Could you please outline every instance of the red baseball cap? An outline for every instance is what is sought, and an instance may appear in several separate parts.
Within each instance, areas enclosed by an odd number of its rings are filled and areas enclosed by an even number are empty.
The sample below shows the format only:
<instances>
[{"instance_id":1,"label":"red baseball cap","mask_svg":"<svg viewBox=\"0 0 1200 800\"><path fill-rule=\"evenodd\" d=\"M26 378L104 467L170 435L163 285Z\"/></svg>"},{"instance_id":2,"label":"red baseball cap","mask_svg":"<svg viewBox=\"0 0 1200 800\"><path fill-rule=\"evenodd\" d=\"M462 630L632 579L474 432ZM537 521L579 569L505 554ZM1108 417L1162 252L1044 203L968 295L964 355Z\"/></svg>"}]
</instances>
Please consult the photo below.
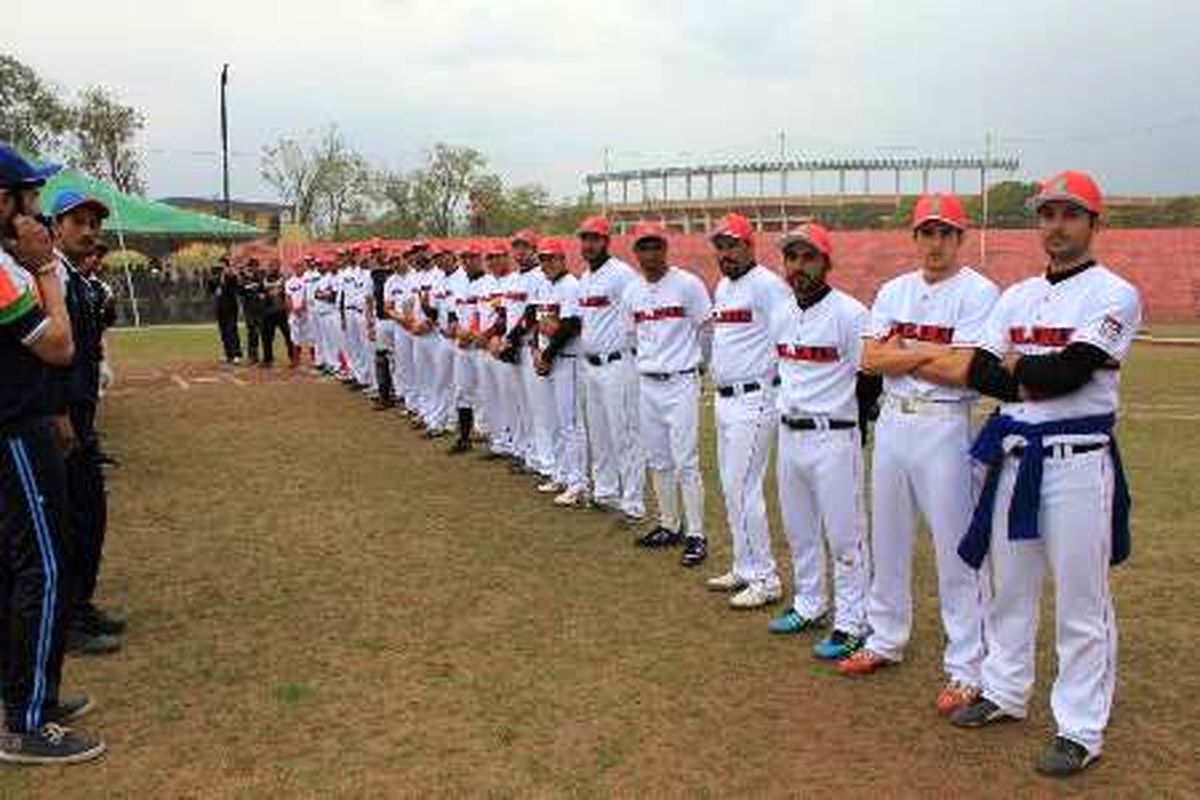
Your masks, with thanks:
<instances>
[{"instance_id":1,"label":"red baseball cap","mask_svg":"<svg viewBox=\"0 0 1200 800\"><path fill-rule=\"evenodd\" d=\"M968 222L965 210L960 199L957 195L949 193L932 193L920 195L914 207L911 228L915 230L928 222L939 222L950 226L960 231L965 231L968 226Z\"/></svg>"},{"instance_id":2,"label":"red baseball cap","mask_svg":"<svg viewBox=\"0 0 1200 800\"><path fill-rule=\"evenodd\" d=\"M429 240L423 237L419 237L411 241L408 250L413 251L425 249L429 249L430 245Z\"/></svg>"},{"instance_id":3,"label":"red baseball cap","mask_svg":"<svg viewBox=\"0 0 1200 800\"><path fill-rule=\"evenodd\" d=\"M531 229L522 229L513 234L510 238L510 242L514 244L519 243L524 243L536 248L539 238L537 232Z\"/></svg>"},{"instance_id":4,"label":"red baseball cap","mask_svg":"<svg viewBox=\"0 0 1200 800\"><path fill-rule=\"evenodd\" d=\"M537 251L539 255L549 255L566 256L567 250L565 245L562 240L556 237L545 237L540 239L537 245Z\"/></svg>"},{"instance_id":5,"label":"red baseball cap","mask_svg":"<svg viewBox=\"0 0 1200 800\"><path fill-rule=\"evenodd\" d=\"M669 241L668 232L665 226L658 222L652 221L640 221L634 227L633 232L633 244L636 246L640 241L648 239L658 239L665 243Z\"/></svg>"},{"instance_id":6,"label":"red baseball cap","mask_svg":"<svg viewBox=\"0 0 1200 800\"><path fill-rule=\"evenodd\" d=\"M1038 192L1030 199L1031 207L1035 212L1048 202L1067 202L1078 206L1092 214L1099 215L1103 210L1103 203L1101 191L1095 180L1088 174L1080 171L1066 170L1040 182Z\"/></svg>"},{"instance_id":7,"label":"red baseball cap","mask_svg":"<svg viewBox=\"0 0 1200 800\"><path fill-rule=\"evenodd\" d=\"M803 243L809 245L827 258L832 258L833 252L833 245L830 233L824 226L815 222L810 222L793 229L778 238L778 246L781 251L796 243Z\"/></svg>"},{"instance_id":8,"label":"red baseball cap","mask_svg":"<svg viewBox=\"0 0 1200 800\"><path fill-rule=\"evenodd\" d=\"M577 235L582 236L586 234L590 234L608 237L611 235L611 226L609 220L602 216L591 216L584 219L580 224L577 230Z\"/></svg>"},{"instance_id":9,"label":"red baseball cap","mask_svg":"<svg viewBox=\"0 0 1200 800\"><path fill-rule=\"evenodd\" d=\"M458 254L465 256L483 256L483 250L479 242L472 240L465 240L459 247Z\"/></svg>"},{"instance_id":10,"label":"red baseball cap","mask_svg":"<svg viewBox=\"0 0 1200 800\"><path fill-rule=\"evenodd\" d=\"M722 237L734 238L748 244L753 244L754 238L754 227L744 215L736 213L728 213L721 218L714 229L710 234L710 239L716 239Z\"/></svg>"}]
</instances>

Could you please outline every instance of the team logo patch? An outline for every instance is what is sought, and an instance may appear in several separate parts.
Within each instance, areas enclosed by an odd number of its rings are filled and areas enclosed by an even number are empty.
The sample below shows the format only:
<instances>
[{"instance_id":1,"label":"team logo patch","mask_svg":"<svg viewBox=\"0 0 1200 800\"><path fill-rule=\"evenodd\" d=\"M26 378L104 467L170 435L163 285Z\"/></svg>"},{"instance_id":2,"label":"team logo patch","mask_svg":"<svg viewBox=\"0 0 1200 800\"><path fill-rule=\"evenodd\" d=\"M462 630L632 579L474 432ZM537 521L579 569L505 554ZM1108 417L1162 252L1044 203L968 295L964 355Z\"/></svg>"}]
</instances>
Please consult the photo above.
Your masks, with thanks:
<instances>
[{"instance_id":1,"label":"team logo patch","mask_svg":"<svg viewBox=\"0 0 1200 800\"><path fill-rule=\"evenodd\" d=\"M1099 333L1101 337L1111 342L1115 342L1119 340L1124 331L1124 326L1121 321L1111 315L1106 315L1101 321L1099 327Z\"/></svg>"}]
</instances>

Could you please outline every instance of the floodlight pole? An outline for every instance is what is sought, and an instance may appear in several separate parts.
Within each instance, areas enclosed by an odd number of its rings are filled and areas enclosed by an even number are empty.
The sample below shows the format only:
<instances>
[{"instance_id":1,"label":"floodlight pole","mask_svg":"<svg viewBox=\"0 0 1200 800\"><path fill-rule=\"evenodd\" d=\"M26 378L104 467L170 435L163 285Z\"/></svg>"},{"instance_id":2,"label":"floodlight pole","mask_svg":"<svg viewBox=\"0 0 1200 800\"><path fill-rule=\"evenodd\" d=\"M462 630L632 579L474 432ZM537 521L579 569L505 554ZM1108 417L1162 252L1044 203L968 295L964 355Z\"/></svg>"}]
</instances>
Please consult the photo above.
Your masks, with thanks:
<instances>
[{"instance_id":1,"label":"floodlight pole","mask_svg":"<svg viewBox=\"0 0 1200 800\"><path fill-rule=\"evenodd\" d=\"M220 119L222 147L223 192L224 216L227 220L231 218L231 205L229 183L228 123L227 114L226 91L228 80L229 64L225 63L222 68L220 76Z\"/></svg>"}]
</instances>

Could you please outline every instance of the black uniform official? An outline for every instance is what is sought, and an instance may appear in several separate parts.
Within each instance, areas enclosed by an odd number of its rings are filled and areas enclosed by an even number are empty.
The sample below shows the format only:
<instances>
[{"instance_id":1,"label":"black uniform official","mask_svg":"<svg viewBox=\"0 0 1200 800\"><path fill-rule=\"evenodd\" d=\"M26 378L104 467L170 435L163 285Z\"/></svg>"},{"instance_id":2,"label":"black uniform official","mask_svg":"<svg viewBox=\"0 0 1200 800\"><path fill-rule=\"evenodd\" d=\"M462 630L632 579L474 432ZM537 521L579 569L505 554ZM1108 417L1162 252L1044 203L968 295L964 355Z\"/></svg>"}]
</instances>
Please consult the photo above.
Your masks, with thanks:
<instances>
[{"instance_id":1,"label":"black uniform official","mask_svg":"<svg viewBox=\"0 0 1200 800\"><path fill-rule=\"evenodd\" d=\"M230 363L238 363L242 357L240 334L238 328L240 282L238 276L229 266L228 259L223 257L208 279L207 288L214 301L214 310L218 325L226 361Z\"/></svg>"},{"instance_id":2,"label":"black uniform official","mask_svg":"<svg viewBox=\"0 0 1200 800\"><path fill-rule=\"evenodd\" d=\"M372 248L370 260L370 272L373 294L373 306L375 318L375 353L376 379L378 394L374 404L377 409L389 409L395 406L393 380L391 367L392 363L391 352L394 343L383 335L384 327L382 323L388 320L384 307L384 285L393 272L386 262L381 248Z\"/></svg>"},{"instance_id":3,"label":"black uniform official","mask_svg":"<svg viewBox=\"0 0 1200 800\"><path fill-rule=\"evenodd\" d=\"M240 282L240 294L242 302L242 311L246 326L247 344L247 354L250 364L258 363L260 356L260 343L263 327L263 320L267 304L266 287L257 260L252 258L247 263L247 268Z\"/></svg>"},{"instance_id":4,"label":"black uniform official","mask_svg":"<svg viewBox=\"0 0 1200 800\"><path fill-rule=\"evenodd\" d=\"M274 343L276 332L281 334L291 363L296 364L296 356L289 326L286 302L284 295L284 280L278 263L274 263L263 278L262 346L263 353L262 366L272 366L274 361Z\"/></svg>"}]
</instances>

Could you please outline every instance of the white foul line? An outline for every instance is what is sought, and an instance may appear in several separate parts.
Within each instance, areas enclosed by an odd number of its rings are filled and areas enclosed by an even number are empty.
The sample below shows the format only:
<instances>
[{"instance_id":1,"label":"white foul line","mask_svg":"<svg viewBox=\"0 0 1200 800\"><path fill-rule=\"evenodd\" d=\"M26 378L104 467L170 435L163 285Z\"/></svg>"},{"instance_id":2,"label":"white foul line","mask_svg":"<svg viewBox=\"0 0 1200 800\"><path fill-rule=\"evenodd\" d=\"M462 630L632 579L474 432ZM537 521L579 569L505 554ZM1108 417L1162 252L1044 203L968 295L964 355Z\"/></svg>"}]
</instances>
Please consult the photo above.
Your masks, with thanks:
<instances>
[{"instance_id":1,"label":"white foul line","mask_svg":"<svg viewBox=\"0 0 1200 800\"><path fill-rule=\"evenodd\" d=\"M190 389L190 385L184 378L177 374L172 374L171 378L181 389L186 390Z\"/></svg>"}]
</instances>

